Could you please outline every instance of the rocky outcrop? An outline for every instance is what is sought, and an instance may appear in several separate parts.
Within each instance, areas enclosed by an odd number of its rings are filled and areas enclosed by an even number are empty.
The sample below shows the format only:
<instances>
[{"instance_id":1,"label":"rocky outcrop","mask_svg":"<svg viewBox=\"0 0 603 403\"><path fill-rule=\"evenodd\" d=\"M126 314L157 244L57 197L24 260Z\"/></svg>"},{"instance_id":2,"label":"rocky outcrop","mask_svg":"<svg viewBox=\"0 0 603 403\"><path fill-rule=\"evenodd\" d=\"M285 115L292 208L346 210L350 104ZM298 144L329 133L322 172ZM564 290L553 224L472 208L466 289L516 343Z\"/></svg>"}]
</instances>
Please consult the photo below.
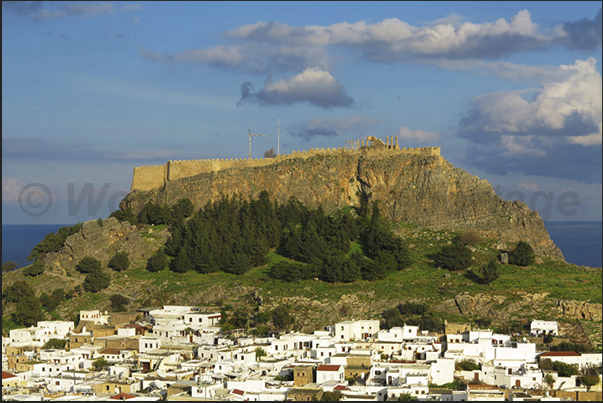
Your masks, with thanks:
<instances>
[{"instance_id":1,"label":"rocky outcrop","mask_svg":"<svg viewBox=\"0 0 603 403\"><path fill-rule=\"evenodd\" d=\"M83 223L80 231L68 237L60 251L46 255L43 259L48 271L63 275L74 272L76 264L84 257L88 256L99 260L104 267L117 252L126 252L133 266L147 261L150 256L161 246L166 242L169 235L167 229L149 234L150 228L140 229L125 221L120 223L114 216L102 221L102 227L96 220Z\"/></svg>"},{"instance_id":2,"label":"rocky outcrop","mask_svg":"<svg viewBox=\"0 0 603 403\"><path fill-rule=\"evenodd\" d=\"M602 306L601 304L572 300L557 300L557 306L563 315L573 319L583 319L601 321L602 319Z\"/></svg>"},{"instance_id":3,"label":"rocky outcrop","mask_svg":"<svg viewBox=\"0 0 603 403\"><path fill-rule=\"evenodd\" d=\"M504 296L480 293L473 295L465 293L457 295L454 299L441 302L432 308L436 311L445 313L488 318L500 322L521 319L532 319L539 315L552 316L567 319L582 319L600 321L602 317L602 304L571 300L559 300L548 298L548 293L521 293L518 298L511 300Z\"/></svg>"},{"instance_id":4,"label":"rocky outcrop","mask_svg":"<svg viewBox=\"0 0 603 403\"><path fill-rule=\"evenodd\" d=\"M120 204L121 209L132 208L136 213L149 201L171 205L181 198L190 198L197 208L224 195L240 194L245 197L257 197L261 191L266 190L281 203L285 202L293 196L312 208L321 205L327 212L351 205L359 206L360 195L370 195L371 199L380 201L382 213L387 218L429 228L461 230L471 229L481 231L485 237L504 240L501 245L505 246L521 240L530 243L539 255L563 259L563 255L550 238L538 213L529 209L525 203L505 201L498 197L488 182L457 168L440 156L426 156L366 151L362 153L344 153L340 155L319 155L307 158L289 159L262 167L234 168L211 172L167 182L165 186L147 191L131 191Z\"/></svg>"}]
</instances>

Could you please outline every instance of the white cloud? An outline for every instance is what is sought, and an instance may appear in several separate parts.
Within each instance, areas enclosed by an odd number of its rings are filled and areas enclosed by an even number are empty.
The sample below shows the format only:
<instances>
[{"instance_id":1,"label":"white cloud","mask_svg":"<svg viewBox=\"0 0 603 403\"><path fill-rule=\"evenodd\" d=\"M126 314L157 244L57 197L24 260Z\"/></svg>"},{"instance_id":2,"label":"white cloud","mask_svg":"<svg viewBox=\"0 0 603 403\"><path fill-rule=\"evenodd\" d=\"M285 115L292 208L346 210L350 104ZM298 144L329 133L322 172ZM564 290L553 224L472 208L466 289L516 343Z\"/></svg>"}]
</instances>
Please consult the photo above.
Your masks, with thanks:
<instances>
[{"instance_id":1,"label":"white cloud","mask_svg":"<svg viewBox=\"0 0 603 403\"><path fill-rule=\"evenodd\" d=\"M572 65L563 65L558 68L559 74L557 81L551 80L538 89L530 89L515 91L503 91L480 95L472 100L474 107L459 123L459 136L477 143L482 143L500 140L502 135L510 135L515 136L505 140L507 150L517 152L525 149L525 145L519 145L514 137L523 136L538 136L540 141L546 143L545 139L563 138L566 143L588 145L601 144L602 95L601 76L596 69L596 61L592 58L585 61L578 60ZM522 95L532 91L536 91L531 100L524 99Z\"/></svg>"},{"instance_id":2,"label":"white cloud","mask_svg":"<svg viewBox=\"0 0 603 403\"><path fill-rule=\"evenodd\" d=\"M396 18L385 19L375 24L367 24L364 20L353 23L342 22L326 26L310 26L294 27L278 22L259 22L238 27L227 32L227 36L232 38L266 42L271 44L327 46L337 45L362 50L364 56L375 61L389 61L417 57L443 57L454 59L485 57L494 57L520 50L547 46L567 35L562 29L557 29L541 34L536 23L532 22L530 13L526 10L521 10L507 22L503 17L493 22L478 24L467 22L462 22L459 16L436 21L425 26L414 26Z\"/></svg>"},{"instance_id":3,"label":"white cloud","mask_svg":"<svg viewBox=\"0 0 603 403\"><path fill-rule=\"evenodd\" d=\"M239 105L248 102L258 104L262 106L279 105L291 105L297 103L306 102L323 108L342 107L347 107L352 105L354 101L347 93L345 89L328 71L324 71L317 68L306 68L303 72L288 79L281 79L275 82L270 82L269 80L265 83L264 88L256 93L253 93L253 85L250 83L243 83L241 90L241 99Z\"/></svg>"}]
</instances>

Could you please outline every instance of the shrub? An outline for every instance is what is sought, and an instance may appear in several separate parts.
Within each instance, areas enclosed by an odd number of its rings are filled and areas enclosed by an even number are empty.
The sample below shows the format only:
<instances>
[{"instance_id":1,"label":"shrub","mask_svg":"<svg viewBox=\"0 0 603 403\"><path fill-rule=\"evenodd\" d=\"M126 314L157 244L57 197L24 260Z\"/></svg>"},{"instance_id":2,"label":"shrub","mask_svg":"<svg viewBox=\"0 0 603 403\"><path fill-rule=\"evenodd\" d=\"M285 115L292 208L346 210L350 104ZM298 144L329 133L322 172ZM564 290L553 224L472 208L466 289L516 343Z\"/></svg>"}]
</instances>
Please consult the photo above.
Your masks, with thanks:
<instances>
[{"instance_id":1,"label":"shrub","mask_svg":"<svg viewBox=\"0 0 603 403\"><path fill-rule=\"evenodd\" d=\"M497 279L498 279L499 276L497 272L498 266L497 262L494 258L488 262L488 264L483 267L482 266L481 272L482 276L482 280L484 284L489 284Z\"/></svg>"},{"instance_id":2,"label":"shrub","mask_svg":"<svg viewBox=\"0 0 603 403\"><path fill-rule=\"evenodd\" d=\"M25 281L21 280L16 282L11 286L6 288L2 295L3 299L7 302L18 302L25 298L32 297L36 297L33 288Z\"/></svg>"},{"instance_id":3,"label":"shrub","mask_svg":"<svg viewBox=\"0 0 603 403\"><path fill-rule=\"evenodd\" d=\"M14 261L7 261L2 264L2 273L8 272L16 269L17 267L17 263Z\"/></svg>"},{"instance_id":4,"label":"shrub","mask_svg":"<svg viewBox=\"0 0 603 403\"><path fill-rule=\"evenodd\" d=\"M102 269L101 263L97 260L91 257L87 256L80 260L80 261L76 266L77 271L83 274L86 274L98 271Z\"/></svg>"},{"instance_id":5,"label":"shrub","mask_svg":"<svg viewBox=\"0 0 603 403\"><path fill-rule=\"evenodd\" d=\"M440 267L453 271L463 270L470 266L472 262L472 253L466 246L459 242L453 242L453 243L442 248L439 253L436 254L434 261Z\"/></svg>"},{"instance_id":6,"label":"shrub","mask_svg":"<svg viewBox=\"0 0 603 403\"><path fill-rule=\"evenodd\" d=\"M273 312L272 321L275 327L279 329L283 329L287 330L294 322L294 318L291 313L289 308L283 305L279 305Z\"/></svg>"},{"instance_id":7,"label":"shrub","mask_svg":"<svg viewBox=\"0 0 603 403\"><path fill-rule=\"evenodd\" d=\"M108 267L118 272L127 270L130 265L130 261L127 252L119 252L114 255L108 263Z\"/></svg>"},{"instance_id":8,"label":"shrub","mask_svg":"<svg viewBox=\"0 0 603 403\"><path fill-rule=\"evenodd\" d=\"M463 360L461 361L456 363L455 365L455 369L459 370L468 371L472 371L479 370L480 368L479 364L469 360Z\"/></svg>"},{"instance_id":9,"label":"shrub","mask_svg":"<svg viewBox=\"0 0 603 403\"><path fill-rule=\"evenodd\" d=\"M121 312L126 310L126 306L130 302L128 298L120 294L114 294L110 297L111 305L111 310L114 312Z\"/></svg>"},{"instance_id":10,"label":"shrub","mask_svg":"<svg viewBox=\"0 0 603 403\"><path fill-rule=\"evenodd\" d=\"M31 277L35 277L43 273L45 269L44 263L40 260L36 260L34 263L27 267L23 269L23 275Z\"/></svg>"},{"instance_id":11,"label":"shrub","mask_svg":"<svg viewBox=\"0 0 603 403\"><path fill-rule=\"evenodd\" d=\"M478 232L471 230L465 232L458 237L458 240L465 245L475 245L481 242L482 241L482 237L481 236Z\"/></svg>"},{"instance_id":12,"label":"shrub","mask_svg":"<svg viewBox=\"0 0 603 403\"><path fill-rule=\"evenodd\" d=\"M128 221L130 224L134 225L138 224L138 220L134 215L131 209L128 209L124 210L117 210L113 212L108 216L111 217L115 217L119 222Z\"/></svg>"},{"instance_id":13,"label":"shrub","mask_svg":"<svg viewBox=\"0 0 603 403\"><path fill-rule=\"evenodd\" d=\"M147 263L147 270L151 272L157 272L163 270L167 267L169 262L167 257L163 251L163 249L159 249L154 255L150 257Z\"/></svg>"},{"instance_id":14,"label":"shrub","mask_svg":"<svg viewBox=\"0 0 603 403\"><path fill-rule=\"evenodd\" d=\"M290 262L283 260L273 265L270 274L271 277L283 280L289 282L305 280L314 278L319 275L320 269L312 264L306 264L295 262Z\"/></svg>"},{"instance_id":15,"label":"shrub","mask_svg":"<svg viewBox=\"0 0 603 403\"><path fill-rule=\"evenodd\" d=\"M105 358L104 357L100 357L96 359L95 359L92 364L94 367L94 368L98 370L99 369L105 367L109 365Z\"/></svg>"},{"instance_id":16,"label":"shrub","mask_svg":"<svg viewBox=\"0 0 603 403\"><path fill-rule=\"evenodd\" d=\"M569 377L573 375L579 375L580 373L578 369L573 365L565 363L558 361L554 361L553 364L554 369L558 374L561 377Z\"/></svg>"},{"instance_id":17,"label":"shrub","mask_svg":"<svg viewBox=\"0 0 603 403\"><path fill-rule=\"evenodd\" d=\"M90 272L86 277L83 283L84 290L91 292L97 292L108 287L110 284L110 275L102 269L98 269L97 271Z\"/></svg>"},{"instance_id":18,"label":"shrub","mask_svg":"<svg viewBox=\"0 0 603 403\"><path fill-rule=\"evenodd\" d=\"M63 339L51 338L43 345L43 349L62 349L66 346L67 341Z\"/></svg>"},{"instance_id":19,"label":"shrub","mask_svg":"<svg viewBox=\"0 0 603 403\"><path fill-rule=\"evenodd\" d=\"M16 324L26 327L33 326L37 324L38 320L40 320L42 313L39 301L36 297L32 295L19 300L16 307L16 311L13 315L13 319Z\"/></svg>"},{"instance_id":20,"label":"shrub","mask_svg":"<svg viewBox=\"0 0 603 403\"><path fill-rule=\"evenodd\" d=\"M257 359L258 361L260 357L267 356L267 355L266 351L259 347L255 350L256 361Z\"/></svg>"},{"instance_id":21,"label":"shrub","mask_svg":"<svg viewBox=\"0 0 603 403\"><path fill-rule=\"evenodd\" d=\"M407 302L398 304L397 308L402 315L415 315L413 314L421 315L426 314L429 309L429 305L423 303Z\"/></svg>"},{"instance_id":22,"label":"shrub","mask_svg":"<svg viewBox=\"0 0 603 403\"><path fill-rule=\"evenodd\" d=\"M48 312L52 311L63 301L65 297L65 291L61 288L56 288L50 296L44 292L40 297L40 302L43 308Z\"/></svg>"},{"instance_id":23,"label":"shrub","mask_svg":"<svg viewBox=\"0 0 603 403\"><path fill-rule=\"evenodd\" d=\"M530 244L523 241L519 241L516 247L509 255L509 263L519 266L528 266L534 263L535 259L534 251Z\"/></svg>"}]
</instances>

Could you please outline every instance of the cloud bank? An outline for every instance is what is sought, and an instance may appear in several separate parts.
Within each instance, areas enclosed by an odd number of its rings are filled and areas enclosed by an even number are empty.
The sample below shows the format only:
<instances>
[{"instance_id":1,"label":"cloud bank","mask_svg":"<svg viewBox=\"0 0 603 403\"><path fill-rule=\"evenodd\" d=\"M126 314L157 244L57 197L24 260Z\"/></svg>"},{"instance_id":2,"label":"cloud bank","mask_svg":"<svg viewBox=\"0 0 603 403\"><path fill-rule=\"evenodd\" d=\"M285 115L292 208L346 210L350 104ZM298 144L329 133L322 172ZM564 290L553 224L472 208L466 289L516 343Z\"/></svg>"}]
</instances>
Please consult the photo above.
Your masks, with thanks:
<instances>
[{"instance_id":1,"label":"cloud bank","mask_svg":"<svg viewBox=\"0 0 603 403\"><path fill-rule=\"evenodd\" d=\"M473 98L472 107L458 123L456 135L473 143L465 156L468 162L489 172L503 175L513 172L572 179L591 183L601 181L602 107L602 95L601 75L596 69L596 61L591 58L585 61L578 60L572 65L559 66L556 79L552 73L540 87L514 91L502 91L484 94Z\"/></svg>"},{"instance_id":2,"label":"cloud bank","mask_svg":"<svg viewBox=\"0 0 603 403\"><path fill-rule=\"evenodd\" d=\"M307 68L301 73L286 80L281 79L275 82L267 81L262 89L257 92L253 92L254 86L249 82L244 83L241 87L241 98L237 105L252 104L256 104L260 106L289 105L306 102L313 105L327 109L335 107L348 107L353 105L354 101L347 93L345 89L329 72L321 70L317 68Z\"/></svg>"}]
</instances>

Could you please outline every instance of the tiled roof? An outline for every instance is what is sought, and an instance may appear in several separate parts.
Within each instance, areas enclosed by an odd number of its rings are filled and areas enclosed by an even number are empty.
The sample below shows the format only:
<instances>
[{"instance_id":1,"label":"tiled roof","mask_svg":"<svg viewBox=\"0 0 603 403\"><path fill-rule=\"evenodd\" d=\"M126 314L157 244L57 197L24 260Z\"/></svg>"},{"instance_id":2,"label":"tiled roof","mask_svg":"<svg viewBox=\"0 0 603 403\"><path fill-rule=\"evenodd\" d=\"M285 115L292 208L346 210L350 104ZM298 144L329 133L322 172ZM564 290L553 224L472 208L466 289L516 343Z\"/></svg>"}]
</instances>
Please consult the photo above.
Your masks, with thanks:
<instances>
[{"instance_id":1,"label":"tiled roof","mask_svg":"<svg viewBox=\"0 0 603 403\"><path fill-rule=\"evenodd\" d=\"M8 372L2 371L2 379L6 379L13 378L17 377L17 376Z\"/></svg>"},{"instance_id":2,"label":"tiled roof","mask_svg":"<svg viewBox=\"0 0 603 403\"><path fill-rule=\"evenodd\" d=\"M553 357L572 356L581 356L581 354L573 351L550 351L545 353L544 353L540 356L543 357Z\"/></svg>"},{"instance_id":3,"label":"tiled roof","mask_svg":"<svg viewBox=\"0 0 603 403\"><path fill-rule=\"evenodd\" d=\"M245 392L241 390L237 389L235 389L231 392L234 394L240 395L242 396Z\"/></svg>"},{"instance_id":4,"label":"tiled roof","mask_svg":"<svg viewBox=\"0 0 603 403\"><path fill-rule=\"evenodd\" d=\"M341 366L339 365L319 365L317 369L319 371L339 371L339 370Z\"/></svg>"},{"instance_id":5,"label":"tiled roof","mask_svg":"<svg viewBox=\"0 0 603 403\"><path fill-rule=\"evenodd\" d=\"M127 393L120 393L116 395L109 398L111 399L118 400L125 400L137 397L136 395L132 395Z\"/></svg>"}]
</instances>

